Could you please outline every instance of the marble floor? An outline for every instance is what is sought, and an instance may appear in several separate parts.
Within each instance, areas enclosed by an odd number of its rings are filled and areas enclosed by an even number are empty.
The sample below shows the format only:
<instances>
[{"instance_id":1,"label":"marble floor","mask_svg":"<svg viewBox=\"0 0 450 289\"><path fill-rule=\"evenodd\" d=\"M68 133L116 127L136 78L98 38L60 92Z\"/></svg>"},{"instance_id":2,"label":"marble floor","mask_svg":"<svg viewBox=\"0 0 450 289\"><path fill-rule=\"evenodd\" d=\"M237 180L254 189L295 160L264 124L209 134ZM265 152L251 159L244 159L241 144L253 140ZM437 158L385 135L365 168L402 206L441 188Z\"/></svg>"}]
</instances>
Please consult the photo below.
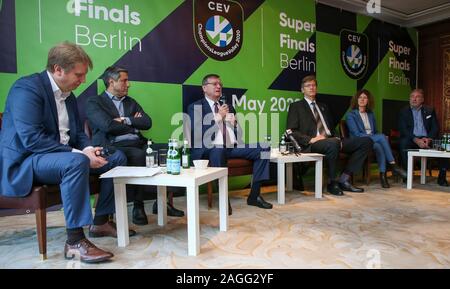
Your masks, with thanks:
<instances>
[{"instance_id":1,"label":"marble floor","mask_svg":"<svg viewBox=\"0 0 450 289\"><path fill-rule=\"evenodd\" d=\"M157 227L155 215L149 215L149 226L130 226L139 232L126 248L117 248L116 239L110 238L91 239L99 246L112 251L115 255L113 262L93 265L64 260L62 252L66 236L62 211L48 212L48 260L40 261L35 231L35 215L0 217L0 268L293 268L450 268L450 189L437 186L434 179L429 185L419 185L416 177L414 189L408 192L403 184L393 183L391 189L380 189L377 180L365 188L367 192L362 194L347 193L343 198L325 194L323 199L314 199L313 185L307 186L307 192L287 192L285 205L276 204L275 187L265 188L264 198L275 204L271 211L245 205L245 191L230 193L233 213L229 220L229 230L223 233L218 230L217 195L214 209L208 210L205 195L200 196L201 252L197 257L187 256L187 241L186 218L170 218L165 228ZM185 197L175 198L175 207L185 208ZM146 205L149 213L152 202Z\"/></svg>"}]
</instances>

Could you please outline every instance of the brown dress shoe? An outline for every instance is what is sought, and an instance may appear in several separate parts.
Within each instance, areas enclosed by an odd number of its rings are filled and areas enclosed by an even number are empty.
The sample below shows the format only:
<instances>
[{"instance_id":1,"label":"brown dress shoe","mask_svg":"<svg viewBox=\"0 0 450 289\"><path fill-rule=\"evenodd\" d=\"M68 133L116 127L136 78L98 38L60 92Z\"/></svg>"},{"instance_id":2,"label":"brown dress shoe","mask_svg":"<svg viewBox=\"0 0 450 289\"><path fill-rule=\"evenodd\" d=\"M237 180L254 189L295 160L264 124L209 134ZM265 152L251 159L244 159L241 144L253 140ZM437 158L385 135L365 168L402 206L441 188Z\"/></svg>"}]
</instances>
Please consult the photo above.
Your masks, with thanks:
<instances>
[{"instance_id":1,"label":"brown dress shoe","mask_svg":"<svg viewBox=\"0 0 450 289\"><path fill-rule=\"evenodd\" d=\"M102 262L108 260L114 256L112 253L103 250L97 247L87 239L85 238L73 245L65 244L64 251L64 257L67 259L72 259L79 256L81 262L89 263L93 263Z\"/></svg>"},{"instance_id":2,"label":"brown dress shoe","mask_svg":"<svg viewBox=\"0 0 450 289\"><path fill-rule=\"evenodd\" d=\"M95 238L98 237L112 237L117 238L117 232L116 225L113 221L109 221L102 225L90 225L89 230L89 237ZM130 229L129 231L129 235L130 237L136 235L135 231Z\"/></svg>"}]
</instances>

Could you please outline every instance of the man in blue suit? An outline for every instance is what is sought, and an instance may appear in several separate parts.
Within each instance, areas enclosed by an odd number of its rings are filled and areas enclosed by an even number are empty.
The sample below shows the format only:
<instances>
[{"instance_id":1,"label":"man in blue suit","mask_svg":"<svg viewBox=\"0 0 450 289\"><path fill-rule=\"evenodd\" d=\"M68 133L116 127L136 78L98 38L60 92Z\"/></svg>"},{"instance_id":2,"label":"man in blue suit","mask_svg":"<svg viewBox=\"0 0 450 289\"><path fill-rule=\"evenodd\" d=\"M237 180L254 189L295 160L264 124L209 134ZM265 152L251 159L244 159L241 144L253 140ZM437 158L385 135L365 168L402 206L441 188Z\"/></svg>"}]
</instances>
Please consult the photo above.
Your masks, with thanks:
<instances>
[{"instance_id":1,"label":"man in blue suit","mask_svg":"<svg viewBox=\"0 0 450 289\"><path fill-rule=\"evenodd\" d=\"M414 89L410 94L410 105L402 109L399 114L399 128L400 134L399 147L402 165L406 170L407 166L407 149L424 149L431 148L432 144L432 140L439 137L439 126L435 111L432 107L423 105L424 101L424 93L423 89ZM439 158L440 170L438 177L438 184L441 186L449 186L446 177L447 168L449 167L449 163L448 159Z\"/></svg>"},{"instance_id":2,"label":"man in blue suit","mask_svg":"<svg viewBox=\"0 0 450 289\"><path fill-rule=\"evenodd\" d=\"M69 42L65 42L52 47L49 52L46 71L21 78L12 87L7 98L0 138L0 182L1 194L7 197L21 197L29 194L33 183L54 184L60 185L68 238L65 244L64 255L68 260L78 255L81 261L92 263L104 261L112 258L113 254L96 247L84 235L83 226L90 225L89 232L91 237L117 236L115 224L109 221L109 215L115 213L112 179L103 179L94 220L90 208L89 173L101 174L118 165L126 165L126 158L123 153L117 152L105 159L99 156L101 148L91 146L88 138L85 134L78 114L76 98L71 91L84 83L88 68L92 68L92 61L82 48Z\"/></svg>"},{"instance_id":3,"label":"man in blue suit","mask_svg":"<svg viewBox=\"0 0 450 289\"><path fill-rule=\"evenodd\" d=\"M191 155L193 160L200 159L208 159L212 167L226 167L228 158L243 158L253 161L253 174L251 187L251 191L247 199L247 204L261 208L267 209L271 209L272 205L264 200L260 194L261 182L269 179L269 158L260 158L263 152L268 152L268 148L263 148L259 145L247 145L239 143L240 139L238 136L238 125L233 106L218 101L222 95L222 89L223 85L219 75L213 74L209 74L204 77L202 83L202 87L205 97L193 103L188 107L188 111L191 123L191 136L192 148Z\"/></svg>"}]
</instances>

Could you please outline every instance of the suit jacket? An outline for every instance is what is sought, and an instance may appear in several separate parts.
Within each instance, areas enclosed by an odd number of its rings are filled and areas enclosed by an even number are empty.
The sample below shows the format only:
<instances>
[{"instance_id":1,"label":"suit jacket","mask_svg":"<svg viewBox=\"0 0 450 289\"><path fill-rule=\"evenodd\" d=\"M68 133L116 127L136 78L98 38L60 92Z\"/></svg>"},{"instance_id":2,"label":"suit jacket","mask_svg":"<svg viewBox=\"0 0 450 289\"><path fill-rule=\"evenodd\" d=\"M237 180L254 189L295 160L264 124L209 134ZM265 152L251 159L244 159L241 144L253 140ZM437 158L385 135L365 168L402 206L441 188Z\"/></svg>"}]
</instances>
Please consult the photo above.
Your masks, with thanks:
<instances>
[{"instance_id":1,"label":"suit jacket","mask_svg":"<svg viewBox=\"0 0 450 289\"><path fill-rule=\"evenodd\" d=\"M349 132L350 137L363 137L367 136L363 121L361 117L358 109L353 109L347 114L346 121ZM376 124L375 119L373 112L367 112L368 117L370 125L372 130L372 134L377 134Z\"/></svg>"},{"instance_id":2,"label":"suit jacket","mask_svg":"<svg viewBox=\"0 0 450 289\"><path fill-rule=\"evenodd\" d=\"M29 194L33 183L32 155L59 152L70 152L74 147L81 150L91 144L84 132L82 124L79 118L76 99L72 92L65 102L69 118L70 140L68 145L61 144L59 130L57 109L54 94L46 71L39 74L34 74L17 80L10 90L6 102L2 128L0 135L0 193L5 196L12 197L20 197Z\"/></svg>"},{"instance_id":3,"label":"suit jacket","mask_svg":"<svg viewBox=\"0 0 450 289\"><path fill-rule=\"evenodd\" d=\"M203 96L203 98L193 103L188 106L188 112L190 120L191 145L192 149L192 159L200 158L208 147L212 145L207 143L209 140L214 141L216 134L219 129L219 127L214 120L213 113L211 108L207 100ZM242 132L238 124L234 128L234 132L237 142L241 141ZM229 109L231 113L236 114L236 112L233 106L229 104Z\"/></svg>"},{"instance_id":4,"label":"suit jacket","mask_svg":"<svg viewBox=\"0 0 450 289\"><path fill-rule=\"evenodd\" d=\"M130 133L135 133L135 129L142 130L147 130L151 128L152 124L151 118L147 115L139 104L132 98L128 96L123 100L124 115L130 118L131 126L115 121L114 118L120 117L118 110L112 101L105 92L103 94L95 96L89 97L86 103L86 115L92 130L92 143L95 145L107 147L111 146L113 141L116 136L122 135ZM135 118L134 115L138 112L142 113L142 117ZM139 139L144 139L140 132L138 132Z\"/></svg>"},{"instance_id":5,"label":"suit jacket","mask_svg":"<svg viewBox=\"0 0 450 289\"><path fill-rule=\"evenodd\" d=\"M400 111L399 116L399 125L398 125L400 133L400 138L406 138L412 141L415 137L413 132L414 130L414 120L412 111L410 106L407 106ZM432 138L436 138L439 133L439 127L437 119L436 114L433 108L428 106L422 106L421 110L423 122L424 122L424 126L427 132L427 137Z\"/></svg>"},{"instance_id":6,"label":"suit jacket","mask_svg":"<svg viewBox=\"0 0 450 289\"><path fill-rule=\"evenodd\" d=\"M302 147L304 151L308 151L310 147L309 141L310 143L311 138L316 137L317 133L317 125L313 114L308 103L305 99L301 100L290 104L288 112L287 123L286 128L291 129L295 138ZM336 136L334 129L335 125L332 120L333 119L326 105L322 103L316 102L316 105L320 110L328 128L332 136Z\"/></svg>"}]
</instances>

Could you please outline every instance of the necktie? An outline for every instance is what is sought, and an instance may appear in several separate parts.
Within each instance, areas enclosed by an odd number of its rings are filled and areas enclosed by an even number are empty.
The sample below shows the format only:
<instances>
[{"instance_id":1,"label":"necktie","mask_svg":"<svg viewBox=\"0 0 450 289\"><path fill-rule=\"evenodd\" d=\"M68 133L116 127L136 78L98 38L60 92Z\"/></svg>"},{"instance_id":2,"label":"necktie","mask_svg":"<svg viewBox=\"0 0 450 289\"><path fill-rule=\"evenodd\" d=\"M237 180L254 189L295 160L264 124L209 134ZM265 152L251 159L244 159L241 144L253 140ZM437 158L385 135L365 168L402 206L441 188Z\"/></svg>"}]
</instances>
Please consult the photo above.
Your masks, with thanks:
<instances>
[{"instance_id":1,"label":"necktie","mask_svg":"<svg viewBox=\"0 0 450 289\"><path fill-rule=\"evenodd\" d=\"M320 116L316 106L316 104L317 103L313 102L310 104L312 105L314 117L317 125L317 131L318 131L320 135L326 135L326 132Z\"/></svg>"},{"instance_id":2,"label":"necktie","mask_svg":"<svg viewBox=\"0 0 450 289\"><path fill-rule=\"evenodd\" d=\"M225 120L223 120L222 123L222 127L221 129L222 133L222 137L223 145L226 147L232 147L231 142L230 136L228 135L227 126L225 122ZM214 111L215 113L219 113L219 103L215 102L217 103L214 103Z\"/></svg>"},{"instance_id":3,"label":"necktie","mask_svg":"<svg viewBox=\"0 0 450 289\"><path fill-rule=\"evenodd\" d=\"M225 120L223 120L222 123L222 128L221 128L223 140L223 145L227 147L231 144L231 142L227 134L227 129ZM219 111L218 105L217 101L215 104L214 102L214 112L217 114Z\"/></svg>"}]
</instances>

